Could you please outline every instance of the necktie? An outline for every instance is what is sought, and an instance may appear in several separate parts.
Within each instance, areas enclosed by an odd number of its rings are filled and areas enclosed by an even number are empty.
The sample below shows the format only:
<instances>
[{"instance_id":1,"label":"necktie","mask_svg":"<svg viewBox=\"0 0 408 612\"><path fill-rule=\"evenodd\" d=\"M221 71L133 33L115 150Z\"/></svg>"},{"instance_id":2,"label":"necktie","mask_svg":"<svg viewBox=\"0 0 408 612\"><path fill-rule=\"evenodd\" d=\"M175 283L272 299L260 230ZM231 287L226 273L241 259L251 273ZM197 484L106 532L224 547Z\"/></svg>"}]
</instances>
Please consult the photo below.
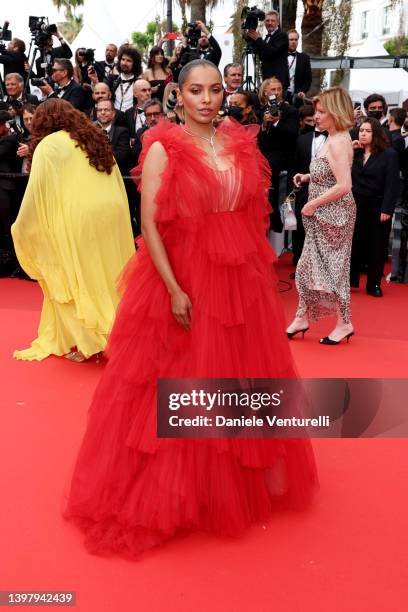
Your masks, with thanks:
<instances>
[{"instance_id":1,"label":"necktie","mask_svg":"<svg viewBox=\"0 0 408 612\"><path fill-rule=\"evenodd\" d=\"M296 57L296 52L288 52L288 56Z\"/></svg>"},{"instance_id":2,"label":"necktie","mask_svg":"<svg viewBox=\"0 0 408 612\"><path fill-rule=\"evenodd\" d=\"M329 132L325 131L314 130L314 133L315 137L324 136L326 138L328 137L328 133Z\"/></svg>"}]
</instances>

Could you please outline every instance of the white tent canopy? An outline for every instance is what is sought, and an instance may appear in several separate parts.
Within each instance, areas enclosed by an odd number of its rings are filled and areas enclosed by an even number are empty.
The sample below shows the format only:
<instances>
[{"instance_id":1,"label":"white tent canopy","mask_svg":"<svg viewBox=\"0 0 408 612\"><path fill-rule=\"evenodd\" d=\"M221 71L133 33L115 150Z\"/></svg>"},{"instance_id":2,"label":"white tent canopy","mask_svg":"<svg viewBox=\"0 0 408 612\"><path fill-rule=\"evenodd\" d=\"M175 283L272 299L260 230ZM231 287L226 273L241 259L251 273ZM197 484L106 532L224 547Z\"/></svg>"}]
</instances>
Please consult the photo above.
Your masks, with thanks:
<instances>
[{"instance_id":1,"label":"white tent canopy","mask_svg":"<svg viewBox=\"0 0 408 612\"><path fill-rule=\"evenodd\" d=\"M109 43L113 43L118 46L123 43L128 41L128 33L118 26L106 5L104 0L88 0L84 3L83 20L83 26L81 30L70 46L74 53L77 48L83 47L95 49L95 53L96 59L103 59L105 47Z\"/></svg>"},{"instance_id":2,"label":"white tent canopy","mask_svg":"<svg viewBox=\"0 0 408 612\"><path fill-rule=\"evenodd\" d=\"M372 93L377 93L383 95L386 99L388 104L392 106L400 106L404 100L408 99L408 72L400 68L379 68L357 69L350 70L348 75L344 79L343 84L348 90L353 100L361 102ZM376 36L370 36L355 54L355 56L366 57L383 56L388 55L388 53Z\"/></svg>"}]
</instances>

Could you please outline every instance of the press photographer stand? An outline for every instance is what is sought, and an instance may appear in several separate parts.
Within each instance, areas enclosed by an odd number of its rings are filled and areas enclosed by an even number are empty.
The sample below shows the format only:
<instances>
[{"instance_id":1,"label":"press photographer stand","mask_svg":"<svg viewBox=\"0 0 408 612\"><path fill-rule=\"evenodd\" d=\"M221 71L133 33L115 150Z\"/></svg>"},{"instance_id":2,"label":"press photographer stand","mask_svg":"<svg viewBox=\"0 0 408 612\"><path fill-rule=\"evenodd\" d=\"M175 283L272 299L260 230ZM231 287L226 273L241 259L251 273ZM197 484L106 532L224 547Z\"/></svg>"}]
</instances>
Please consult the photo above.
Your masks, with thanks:
<instances>
[{"instance_id":1,"label":"press photographer stand","mask_svg":"<svg viewBox=\"0 0 408 612\"><path fill-rule=\"evenodd\" d=\"M247 41L246 45L242 54L240 63L241 65L242 71L245 76L243 81L242 88L247 91L253 92L257 92L259 88L260 84L259 80L257 60L257 56L250 42ZM252 57L254 77L249 73L249 57Z\"/></svg>"}]
</instances>

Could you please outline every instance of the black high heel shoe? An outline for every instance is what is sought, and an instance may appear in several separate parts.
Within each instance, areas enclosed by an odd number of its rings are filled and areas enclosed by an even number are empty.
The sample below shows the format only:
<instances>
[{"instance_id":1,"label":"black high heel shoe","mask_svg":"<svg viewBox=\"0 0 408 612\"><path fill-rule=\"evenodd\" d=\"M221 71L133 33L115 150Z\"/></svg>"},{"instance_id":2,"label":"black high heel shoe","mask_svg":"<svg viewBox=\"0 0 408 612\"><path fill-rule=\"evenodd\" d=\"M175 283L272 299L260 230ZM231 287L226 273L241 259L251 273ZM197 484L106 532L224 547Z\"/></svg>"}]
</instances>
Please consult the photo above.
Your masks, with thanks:
<instances>
[{"instance_id":1,"label":"black high heel shoe","mask_svg":"<svg viewBox=\"0 0 408 612\"><path fill-rule=\"evenodd\" d=\"M301 333L302 333L302 338L304 338L305 333L308 331L309 327L306 327L306 328L295 330L297 331L291 332L287 332L287 335L289 339L292 339L296 334Z\"/></svg>"},{"instance_id":2,"label":"black high heel shoe","mask_svg":"<svg viewBox=\"0 0 408 612\"><path fill-rule=\"evenodd\" d=\"M336 345L343 341L345 339L346 339L348 344L350 338L354 335L354 331L350 332L339 340L337 341L333 340L328 336L324 337L320 339L320 344L329 345Z\"/></svg>"}]
</instances>

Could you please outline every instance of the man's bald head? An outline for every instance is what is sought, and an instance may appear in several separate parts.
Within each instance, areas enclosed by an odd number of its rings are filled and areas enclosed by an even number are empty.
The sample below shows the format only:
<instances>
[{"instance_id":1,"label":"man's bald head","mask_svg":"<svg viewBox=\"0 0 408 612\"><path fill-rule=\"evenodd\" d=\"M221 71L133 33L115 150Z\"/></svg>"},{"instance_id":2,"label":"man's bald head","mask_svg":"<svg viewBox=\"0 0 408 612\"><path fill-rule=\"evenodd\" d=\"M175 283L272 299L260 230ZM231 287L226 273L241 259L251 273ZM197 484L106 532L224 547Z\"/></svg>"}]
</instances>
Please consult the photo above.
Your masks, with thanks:
<instances>
[{"instance_id":1,"label":"man's bald head","mask_svg":"<svg viewBox=\"0 0 408 612\"><path fill-rule=\"evenodd\" d=\"M95 85L94 88L92 96L96 104L99 100L104 100L111 99L111 92L109 86L105 83L100 82Z\"/></svg>"},{"instance_id":2,"label":"man's bald head","mask_svg":"<svg viewBox=\"0 0 408 612\"><path fill-rule=\"evenodd\" d=\"M133 94L137 101L140 108L147 100L151 99L152 94L151 87L150 83L146 80L142 79L137 79L133 86Z\"/></svg>"}]
</instances>

